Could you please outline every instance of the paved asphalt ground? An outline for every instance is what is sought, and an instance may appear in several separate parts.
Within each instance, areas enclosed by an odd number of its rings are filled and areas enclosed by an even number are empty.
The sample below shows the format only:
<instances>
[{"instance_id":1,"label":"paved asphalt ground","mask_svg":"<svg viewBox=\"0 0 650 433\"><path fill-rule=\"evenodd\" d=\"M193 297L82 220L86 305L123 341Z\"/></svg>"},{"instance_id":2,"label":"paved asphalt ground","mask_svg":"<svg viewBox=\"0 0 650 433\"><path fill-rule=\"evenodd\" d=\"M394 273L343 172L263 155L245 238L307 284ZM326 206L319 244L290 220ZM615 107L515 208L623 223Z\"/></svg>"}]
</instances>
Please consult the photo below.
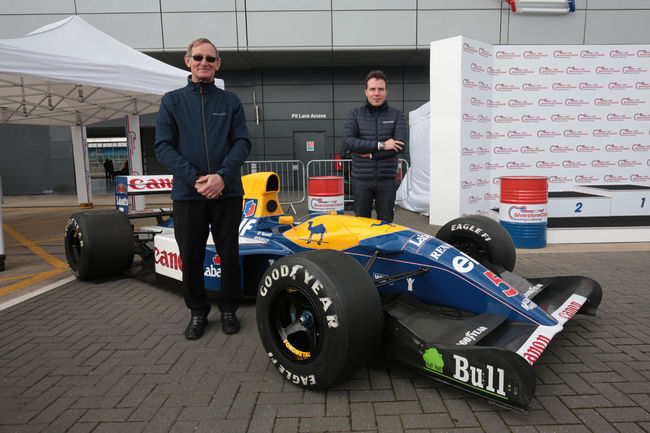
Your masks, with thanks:
<instances>
[{"instance_id":1,"label":"paved asphalt ground","mask_svg":"<svg viewBox=\"0 0 650 433\"><path fill-rule=\"evenodd\" d=\"M514 432L518 433L549 432L650 432L650 244L555 245L538 250L518 250L517 272L526 276L567 275L576 274L590 276L602 284L604 298L596 317L576 316L554 340L534 367L538 380L535 397L527 414L506 410L447 386L430 382L397 367L376 363L327 392L309 392L286 382L270 364L257 337L254 304L244 304L239 311L243 331L232 336L223 335L215 308L203 339L188 342L182 335L188 316L181 294L126 277L93 283L70 280L61 243L66 216L79 209L72 200L39 197L5 198L3 213L7 271L0 272L0 432L278 432ZM437 228L427 225L427 218L399 209L396 222L434 234ZM110 197L96 200L109 205Z\"/></svg>"}]
</instances>

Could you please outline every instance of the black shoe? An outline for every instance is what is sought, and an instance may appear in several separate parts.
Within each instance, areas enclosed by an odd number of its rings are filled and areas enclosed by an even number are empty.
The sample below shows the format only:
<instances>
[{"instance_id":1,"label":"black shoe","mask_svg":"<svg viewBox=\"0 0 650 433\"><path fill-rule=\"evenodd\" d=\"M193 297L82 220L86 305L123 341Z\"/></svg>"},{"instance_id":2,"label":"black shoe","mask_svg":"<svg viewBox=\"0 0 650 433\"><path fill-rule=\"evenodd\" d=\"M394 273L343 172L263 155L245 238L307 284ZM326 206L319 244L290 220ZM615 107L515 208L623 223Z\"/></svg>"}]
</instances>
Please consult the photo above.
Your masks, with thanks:
<instances>
[{"instance_id":1,"label":"black shoe","mask_svg":"<svg viewBox=\"0 0 650 433\"><path fill-rule=\"evenodd\" d=\"M185 338L192 340L199 339L203 334L205 328L208 322L207 317L203 316L192 316L190 321L185 331Z\"/></svg>"},{"instance_id":2,"label":"black shoe","mask_svg":"<svg viewBox=\"0 0 650 433\"><path fill-rule=\"evenodd\" d=\"M221 314L222 328L224 333L228 334L232 334L237 333L240 329L240 324L234 312L226 312Z\"/></svg>"}]
</instances>

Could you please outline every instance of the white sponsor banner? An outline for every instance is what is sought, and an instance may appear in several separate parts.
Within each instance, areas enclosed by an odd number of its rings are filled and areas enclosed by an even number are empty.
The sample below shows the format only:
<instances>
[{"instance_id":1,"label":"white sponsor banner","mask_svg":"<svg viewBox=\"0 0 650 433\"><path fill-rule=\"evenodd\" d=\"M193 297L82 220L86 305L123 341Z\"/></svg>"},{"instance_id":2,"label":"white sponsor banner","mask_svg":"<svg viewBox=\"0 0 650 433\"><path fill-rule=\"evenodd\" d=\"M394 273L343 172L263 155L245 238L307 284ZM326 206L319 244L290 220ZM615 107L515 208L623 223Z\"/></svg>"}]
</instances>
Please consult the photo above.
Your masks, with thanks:
<instances>
[{"instance_id":1,"label":"white sponsor banner","mask_svg":"<svg viewBox=\"0 0 650 433\"><path fill-rule=\"evenodd\" d=\"M549 177L549 191L566 191L582 185L623 184L650 185L650 45L493 46L461 37L461 92L462 120L461 124L460 215L483 213L499 204L500 176L540 175ZM432 116L432 129L444 127ZM431 65L440 64L443 60L432 58ZM432 104L437 100L432 90ZM430 155L435 158L433 144Z\"/></svg>"}]
</instances>

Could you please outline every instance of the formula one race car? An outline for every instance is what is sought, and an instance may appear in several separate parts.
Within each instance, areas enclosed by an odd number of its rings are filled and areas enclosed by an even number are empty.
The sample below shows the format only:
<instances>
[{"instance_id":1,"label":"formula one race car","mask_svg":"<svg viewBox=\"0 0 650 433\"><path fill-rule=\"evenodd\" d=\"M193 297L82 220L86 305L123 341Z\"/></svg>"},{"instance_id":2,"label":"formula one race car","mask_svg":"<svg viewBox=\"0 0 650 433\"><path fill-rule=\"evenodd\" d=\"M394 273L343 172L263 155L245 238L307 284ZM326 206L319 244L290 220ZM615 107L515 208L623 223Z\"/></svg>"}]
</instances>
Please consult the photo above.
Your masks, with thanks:
<instances>
[{"instance_id":1,"label":"formula one race car","mask_svg":"<svg viewBox=\"0 0 650 433\"><path fill-rule=\"evenodd\" d=\"M325 389L342 380L378 357L387 358L430 378L444 382L513 409L525 410L534 394L536 379L531 367L567 321L577 313L594 314L602 296L600 285L587 277L524 278L513 273L516 251L510 236L497 221L478 215L457 218L443 226L435 237L398 225L371 219L335 214L315 215L300 223L283 214L278 203L279 177L271 172L243 176L245 195L239 236L243 294L256 297L257 324L260 338L271 362L287 380L308 389ZM71 270L81 280L119 275L131 267L135 252L154 264L158 284L179 284L182 266L173 233L172 219L160 220L160 224L134 231L127 214L110 210L82 211L71 216L65 229L65 250ZM210 241L205 256L205 284L207 289L219 291L220 259Z\"/></svg>"}]
</instances>

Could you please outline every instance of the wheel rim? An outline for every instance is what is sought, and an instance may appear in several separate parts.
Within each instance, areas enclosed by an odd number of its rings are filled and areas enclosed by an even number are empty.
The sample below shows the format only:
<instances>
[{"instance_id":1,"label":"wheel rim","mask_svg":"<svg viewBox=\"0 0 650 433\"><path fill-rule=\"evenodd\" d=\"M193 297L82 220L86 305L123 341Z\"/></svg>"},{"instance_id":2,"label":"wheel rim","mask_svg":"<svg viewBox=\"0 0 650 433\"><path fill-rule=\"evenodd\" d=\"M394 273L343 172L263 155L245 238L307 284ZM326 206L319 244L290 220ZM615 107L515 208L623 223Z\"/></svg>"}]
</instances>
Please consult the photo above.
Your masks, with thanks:
<instances>
[{"instance_id":1,"label":"wheel rim","mask_svg":"<svg viewBox=\"0 0 650 433\"><path fill-rule=\"evenodd\" d=\"M68 258L69 264L76 266L79 263L81 254L81 247L78 233L76 230L70 232L66 238L69 254Z\"/></svg>"},{"instance_id":2,"label":"wheel rim","mask_svg":"<svg viewBox=\"0 0 650 433\"><path fill-rule=\"evenodd\" d=\"M308 363L316 359L322 346L323 330L323 321L316 304L299 288L288 287L279 291L270 304L270 315L269 320L276 344L287 358L303 363Z\"/></svg>"},{"instance_id":3,"label":"wheel rim","mask_svg":"<svg viewBox=\"0 0 650 433\"><path fill-rule=\"evenodd\" d=\"M470 238L461 238L454 241L452 245L457 249L463 252L469 256L482 263L489 262L489 251L481 243L474 240Z\"/></svg>"}]
</instances>

